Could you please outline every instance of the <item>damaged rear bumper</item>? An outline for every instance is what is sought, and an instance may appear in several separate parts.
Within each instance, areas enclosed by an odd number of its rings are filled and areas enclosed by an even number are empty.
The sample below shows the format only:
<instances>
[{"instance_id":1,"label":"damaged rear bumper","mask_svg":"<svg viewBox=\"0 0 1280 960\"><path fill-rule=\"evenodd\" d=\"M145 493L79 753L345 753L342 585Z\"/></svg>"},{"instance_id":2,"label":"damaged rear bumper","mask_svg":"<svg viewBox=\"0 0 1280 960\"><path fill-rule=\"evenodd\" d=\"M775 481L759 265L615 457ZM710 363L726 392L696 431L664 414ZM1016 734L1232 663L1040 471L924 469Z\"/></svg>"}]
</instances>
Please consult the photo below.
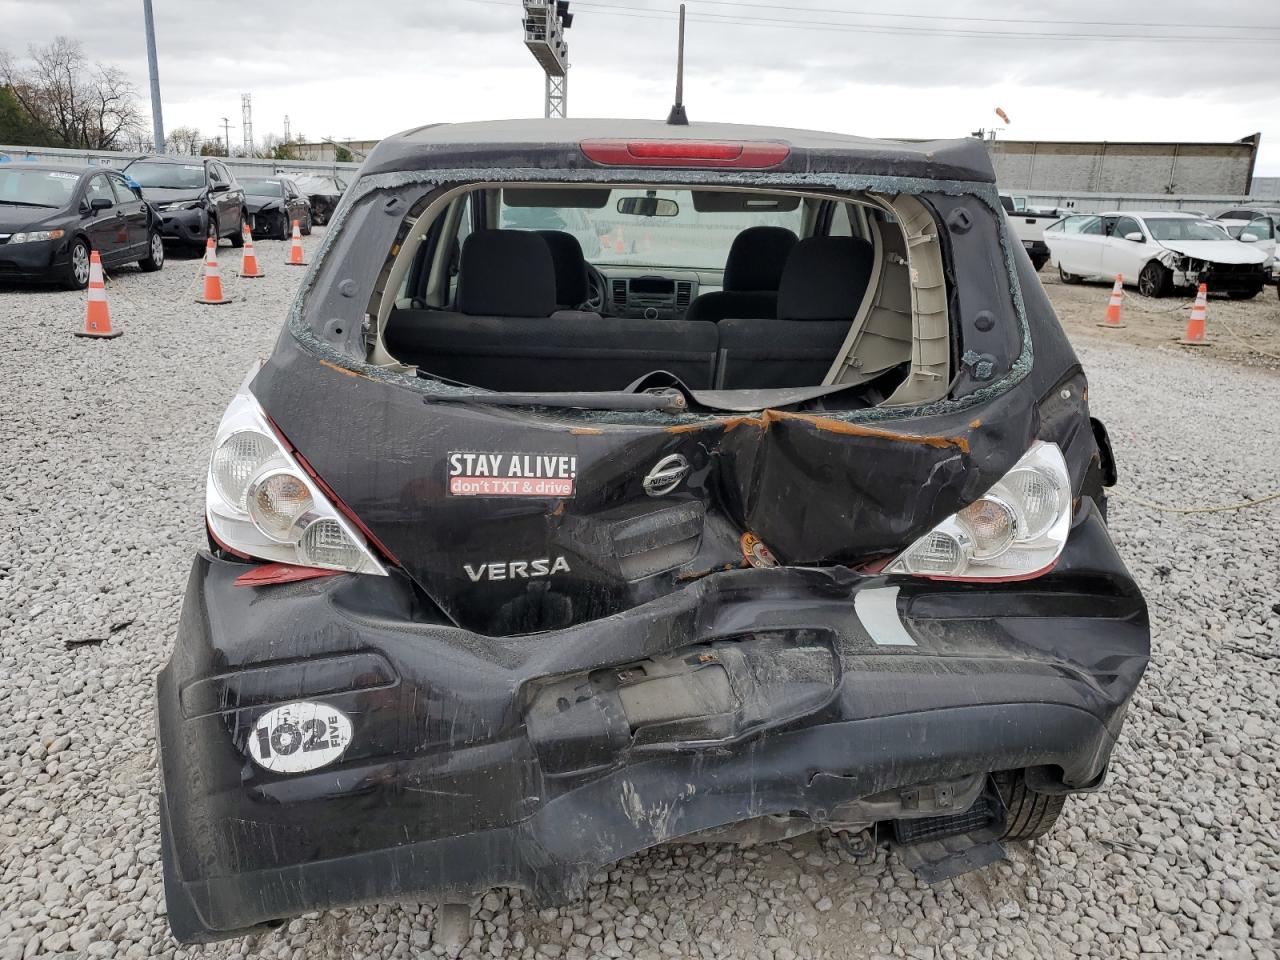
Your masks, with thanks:
<instances>
[{"instance_id":1,"label":"damaged rear bumper","mask_svg":"<svg viewBox=\"0 0 1280 960\"><path fill-rule=\"evenodd\" d=\"M159 678L157 703L163 786L161 812L166 889L172 932L183 941L213 940L320 907L408 897L455 899L495 886L520 886L547 900L576 896L596 869L657 843L762 817L790 816L850 829L882 817L928 816L957 803L988 770L1026 769L1044 791L1089 790L1102 779L1126 706L1147 663L1149 635L1145 605L1087 500L1055 571L1035 581L981 586L858 575L844 568L741 570L712 575L620 615L549 633L495 639L433 622L410 584L401 578L340 576L262 589L234 585L244 566L200 555L195 562L172 659ZM336 707L352 720L353 738L331 766L293 775L270 773L250 761L248 740L259 717L275 706L301 699Z\"/></svg>"}]
</instances>

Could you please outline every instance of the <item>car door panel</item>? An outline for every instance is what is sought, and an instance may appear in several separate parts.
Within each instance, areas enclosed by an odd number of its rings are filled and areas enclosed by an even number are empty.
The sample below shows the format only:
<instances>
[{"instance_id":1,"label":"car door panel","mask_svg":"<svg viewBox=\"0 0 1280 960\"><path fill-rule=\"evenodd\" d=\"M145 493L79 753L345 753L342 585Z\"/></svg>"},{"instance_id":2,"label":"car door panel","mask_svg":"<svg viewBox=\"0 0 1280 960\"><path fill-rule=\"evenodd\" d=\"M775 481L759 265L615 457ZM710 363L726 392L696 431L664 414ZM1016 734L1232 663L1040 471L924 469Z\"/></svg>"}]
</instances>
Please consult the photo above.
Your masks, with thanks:
<instances>
[{"instance_id":1,"label":"car door panel","mask_svg":"<svg viewBox=\"0 0 1280 960\"><path fill-rule=\"evenodd\" d=\"M1119 217L1111 226L1110 234L1106 239L1102 249L1101 272L1107 277L1122 275L1126 283L1136 283L1138 275L1153 254L1154 246L1146 239L1145 231L1133 217ZM1144 239L1140 242L1126 239L1127 235L1133 233L1143 234Z\"/></svg>"},{"instance_id":2,"label":"car door panel","mask_svg":"<svg viewBox=\"0 0 1280 960\"><path fill-rule=\"evenodd\" d=\"M112 175L107 176L115 193L119 215L125 229L129 257L140 257L146 253L148 242L148 227L149 217L146 205L125 183L123 179Z\"/></svg>"},{"instance_id":3,"label":"car door panel","mask_svg":"<svg viewBox=\"0 0 1280 960\"><path fill-rule=\"evenodd\" d=\"M82 223L92 248L97 251L104 265L113 266L125 260L129 254L127 229L105 174L95 174L89 180L86 186L84 201L87 209L82 216ZM93 199L104 199L110 202L110 206L95 211L91 206Z\"/></svg>"}]
</instances>

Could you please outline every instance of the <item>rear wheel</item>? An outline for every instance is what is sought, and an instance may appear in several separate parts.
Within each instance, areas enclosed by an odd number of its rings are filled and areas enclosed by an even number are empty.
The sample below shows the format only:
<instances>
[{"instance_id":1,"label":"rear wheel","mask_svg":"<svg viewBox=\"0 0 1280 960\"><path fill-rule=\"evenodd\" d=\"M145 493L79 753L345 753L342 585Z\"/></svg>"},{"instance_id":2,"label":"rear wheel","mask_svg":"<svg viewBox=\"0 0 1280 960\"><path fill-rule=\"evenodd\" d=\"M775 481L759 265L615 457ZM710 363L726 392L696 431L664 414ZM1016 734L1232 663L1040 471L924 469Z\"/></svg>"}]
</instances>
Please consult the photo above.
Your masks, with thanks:
<instances>
[{"instance_id":1,"label":"rear wheel","mask_svg":"<svg viewBox=\"0 0 1280 960\"><path fill-rule=\"evenodd\" d=\"M1144 296L1154 298L1166 296L1172 288L1172 275L1168 268L1154 261L1145 265L1139 275L1138 282L1139 293Z\"/></svg>"},{"instance_id":2,"label":"rear wheel","mask_svg":"<svg viewBox=\"0 0 1280 960\"><path fill-rule=\"evenodd\" d=\"M73 241L69 252L68 261L61 278L61 283L64 288L71 290L79 290L87 287L89 277L90 251L87 242L82 238L78 238Z\"/></svg>"},{"instance_id":3,"label":"rear wheel","mask_svg":"<svg viewBox=\"0 0 1280 960\"><path fill-rule=\"evenodd\" d=\"M163 267L165 255L162 237L159 233L152 231L148 241L148 255L137 262L143 272L151 272L158 271Z\"/></svg>"},{"instance_id":4,"label":"rear wheel","mask_svg":"<svg viewBox=\"0 0 1280 960\"><path fill-rule=\"evenodd\" d=\"M1059 264L1059 270L1058 270L1061 282L1065 284L1079 284L1082 279L1078 276L1070 273L1066 271Z\"/></svg>"},{"instance_id":5,"label":"rear wheel","mask_svg":"<svg viewBox=\"0 0 1280 960\"><path fill-rule=\"evenodd\" d=\"M1052 830L1064 808L1066 796L1037 793L1027 788L1022 772L1005 771L992 775L1006 808L1006 829L1001 839L1013 841L1031 841L1043 836Z\"/></svg>"}]
</instances>

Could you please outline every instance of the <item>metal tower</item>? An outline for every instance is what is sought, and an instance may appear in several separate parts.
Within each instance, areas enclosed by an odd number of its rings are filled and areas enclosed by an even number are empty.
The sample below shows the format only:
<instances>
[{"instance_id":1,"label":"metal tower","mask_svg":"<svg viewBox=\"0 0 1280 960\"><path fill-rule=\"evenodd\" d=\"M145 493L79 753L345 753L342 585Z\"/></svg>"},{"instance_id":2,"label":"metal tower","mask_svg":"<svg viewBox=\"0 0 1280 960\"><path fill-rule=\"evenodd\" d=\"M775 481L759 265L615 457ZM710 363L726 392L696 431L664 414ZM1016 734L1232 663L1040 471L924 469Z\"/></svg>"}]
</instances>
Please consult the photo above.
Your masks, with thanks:
<instances>
[{"instance_id":1,"label":"metal tower","mask_svg":"<svg viewBox=\"0 0 1280 960\"><path fill-rule=\"evenodd\" d=\"M524 16L523 23L525 43L545 72L545 94L544 117L567 117L567 74L569 66L567 42L563 32L572 25L573 15L569 11L569 0L523 0Z\"/></svg>"},{"instance_id":2,"label":"metal tower","mask_svg":"<svg viewBox=\"0 0 1280 960\"><path fill-rule=\"evenodd\" d=\"M253 156L254 142L252 129L251 106L251 94L245 93L241 97L243 144L246 156Z\"/></svg>"}]
</instances>

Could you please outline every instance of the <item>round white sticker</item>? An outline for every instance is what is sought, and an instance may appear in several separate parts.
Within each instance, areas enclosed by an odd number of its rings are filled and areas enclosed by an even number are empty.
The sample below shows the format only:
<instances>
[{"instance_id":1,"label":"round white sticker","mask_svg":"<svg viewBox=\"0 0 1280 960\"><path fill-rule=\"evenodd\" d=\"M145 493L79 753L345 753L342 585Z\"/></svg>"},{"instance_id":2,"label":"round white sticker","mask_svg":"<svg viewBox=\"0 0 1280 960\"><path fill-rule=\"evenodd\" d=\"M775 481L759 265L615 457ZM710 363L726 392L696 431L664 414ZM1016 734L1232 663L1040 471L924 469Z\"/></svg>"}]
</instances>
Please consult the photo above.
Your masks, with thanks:
<instances>
[{"instance_id":1,"label":"round white sticker","mask_svg":"<svg viewBox=\"0 0 1280 960\"><path fill-rule=\"evenodd\" d=\"M352 738L352 725L348 717L336 708L322 703L302 701L288 704L270 710L258 719L249 737L250 754L255 763L267 770L280 773L300 773L316 769L334 762L342 755Z\"/></svg>"}]
</instances>

